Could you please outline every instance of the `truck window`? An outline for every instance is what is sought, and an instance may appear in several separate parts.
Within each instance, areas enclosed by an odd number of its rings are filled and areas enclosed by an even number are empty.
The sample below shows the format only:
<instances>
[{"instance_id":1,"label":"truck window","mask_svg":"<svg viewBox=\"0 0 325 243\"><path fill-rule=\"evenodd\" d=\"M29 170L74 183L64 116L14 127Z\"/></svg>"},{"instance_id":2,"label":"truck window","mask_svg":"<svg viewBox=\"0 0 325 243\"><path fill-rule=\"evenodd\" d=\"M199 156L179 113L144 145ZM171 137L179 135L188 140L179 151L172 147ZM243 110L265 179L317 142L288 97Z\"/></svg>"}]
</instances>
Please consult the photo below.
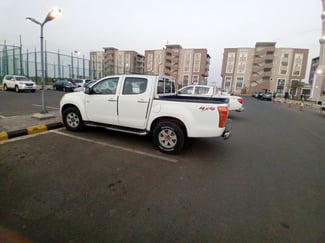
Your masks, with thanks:
<instances>
[{"instance_id":1,"label":"truck window","mask_svg":"<svg viewBox=\"0 0 325 243\"><path fill-rule=\"evenodd\" d=\"M115 78L110 78L103 80L92 87L93 92L96 94L116 94L116 90L119 79L118 77L113 77Z\"/></svg>"},{"instance_id":2,"label":"truck window","mask_svg":"<svg viewBox=\"0 0 325 243\"><path fill-rule=\"evenodd\" d=\"M157 94L161 95L175 93L175 84L172 80L167 78L163 78L158 81L157 92Z\"/></svg>"},{"instance_id":3,"label":"truck window","mask_svg":"<svg viewBox=\"0 0 325 243\"><path fill-rule=\"evenodd\" d=\"M197 88L196 86L195 94L200 94L204 95L209 93L210 88L208 87L204 87L198 86Z\"/></svg>"},{"instance_id":4,"label":"truck window","mask_svg":"<svg viewBox=\"0 0 325 243\"><path fill-rule=\"evenodd\" d=\"M129 94L140 94L145 92L147 88L147 84L148 80L144 78L142 78L127 77L125 80L123 88L122 94L126 95Z\"/></svg>"}]
</instances>

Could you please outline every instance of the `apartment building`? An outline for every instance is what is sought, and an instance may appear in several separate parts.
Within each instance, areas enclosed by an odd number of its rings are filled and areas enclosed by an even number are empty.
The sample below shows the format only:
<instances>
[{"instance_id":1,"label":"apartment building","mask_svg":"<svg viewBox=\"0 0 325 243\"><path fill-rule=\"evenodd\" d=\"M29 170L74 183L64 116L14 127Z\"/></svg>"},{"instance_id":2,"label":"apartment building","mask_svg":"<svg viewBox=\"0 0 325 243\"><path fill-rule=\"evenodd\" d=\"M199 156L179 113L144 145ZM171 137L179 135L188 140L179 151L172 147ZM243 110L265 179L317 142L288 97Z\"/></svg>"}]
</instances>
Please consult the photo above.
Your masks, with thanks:
<instances>
[{"instance_id":1,"label":"apartment building","mask_svg":"<svg viewBox=\"0 0 325 243\"><path fill-rule=\"evenodd\" d=\"M104 48L104 74L106 75L121 74L128 74L132 73L137 74L143 74L144 72L144 56L134 51L128 50L123 51L112 47L106 47L108 48Z\"/></svg>"},{"instance_id":2,"label":"apartment building","mask_svg":"<svg viewBox=\"0 0 325 243\"><path fill-rule=\"evenodd\" d=\"M183 49L181 45L176 44L170 45L170 44L165 46L165 48L156 50L145 50L145 65L144 70L146 74L164 75L174 77L177 81L179 87L181 87L192 84L207 84L207 80L209 72L210 60L210 56L206 49Z\"/></svg>"},{"instance_id":3,"label":"apartment building","mask_svg":"<svg viewBox=\"0 0 325 243\"><path fill-rule=\"evenodd\" d=\"M98 79L102 77L110 75L131 73L138 74L144 74L144 56L134 51L122 51L117 49L113 47L107 47L102 51L96 51L90 52L90 65L91 71L90 71L92 79Z\"/></svg>"},{"instance_id":4,"label":"apartment building","mask_svg":"<svg viewBox=\"0 0 325 243\"><path fill-rule=\"evenodd\" d=\"M97 79L102 77L104 73L103 70L103 62L104 52L102 51L93 51L91 52L90 53L90 78L93 79Z\"/></svg>"},{"instance_id":5,"label":"apartment building","mask_svg":"<svg viewBox=\"0 0 325 243\"><path fill-rule=\"evenodd\" d=\"M293 88L305 78L309 49L285 48L276 48L276 42L257 42L254 48L225 48L223 58L221 75L222 79L222 88L229 90L236 94L251 94L256 91L266 90L275 91L280 95L283 95L287 91L291 93L297 90Z\"/></svg>"}]
</instances>

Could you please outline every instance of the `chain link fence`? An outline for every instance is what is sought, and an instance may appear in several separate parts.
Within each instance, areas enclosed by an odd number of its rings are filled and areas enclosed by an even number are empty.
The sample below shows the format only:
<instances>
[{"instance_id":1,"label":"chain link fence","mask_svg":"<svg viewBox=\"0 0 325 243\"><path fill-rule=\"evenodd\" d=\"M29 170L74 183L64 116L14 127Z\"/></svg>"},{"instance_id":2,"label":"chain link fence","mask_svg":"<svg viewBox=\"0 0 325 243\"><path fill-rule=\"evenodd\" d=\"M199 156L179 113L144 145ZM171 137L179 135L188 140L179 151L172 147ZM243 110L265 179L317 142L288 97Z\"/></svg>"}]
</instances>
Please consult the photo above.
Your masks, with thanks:
<instances>
[{"instance_id":1,"label":"chain link fence","mask_svg":"<svg viewBox=\"0 0 325 243\"><path fill-rule=\"evenodd\" d=\"M36 48L33 50L23 50L22 46L8 45L4 41L4 44L0 44L0 81L2 84L2 80L5 75L21 75L26 76L38 84L41 82L41 53ZM59 51L55 52L44 50L44 70L45 84L52 84L55 79L93 79L92 74L96 73L95 70L91 70L90 60L80 56L76 53L64 54Z\"/></svg>"}]
</instances>

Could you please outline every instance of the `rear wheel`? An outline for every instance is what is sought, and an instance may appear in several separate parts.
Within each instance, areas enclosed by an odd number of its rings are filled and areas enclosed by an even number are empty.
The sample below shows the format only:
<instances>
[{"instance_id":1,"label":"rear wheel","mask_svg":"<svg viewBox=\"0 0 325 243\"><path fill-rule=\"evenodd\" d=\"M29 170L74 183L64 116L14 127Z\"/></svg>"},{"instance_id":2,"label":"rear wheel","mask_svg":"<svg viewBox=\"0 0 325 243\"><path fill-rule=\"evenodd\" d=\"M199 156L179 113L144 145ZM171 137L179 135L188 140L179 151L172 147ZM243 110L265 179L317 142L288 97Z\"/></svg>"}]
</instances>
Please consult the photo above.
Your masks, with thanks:
<instances>
[{"instance_id":1,"label":"rear wheel","mask_svg":"<svg viewBox=\"0 0 325 243\"><path fill-rule=\"evenodd\" d=\"M84 129L84 124L80 113L78 109L74 107L69 107L63 111L63 122L66 128L71 131L79 131Z\"/></svg>"},{"instance_id":2,"label":"rear wheel","mask_svg":"<svg viewBox=\"0 0 325 243\"><path fill-rule=\"evenodd\" d=\"M19 91L19 88L16 84L15 89L15 90L18 94Z\"/></svg>"},{"instance_id":3,"label":"rear wheel","mask_svg":"<svg viewBox=\"0 0 325 243\"><path fill-rule=\"evenodd\" d=\"M7 91L7 85L5 83L3 87L4 91Z\"/></svg>"},{"instance_id":4,"label":"rear wheel","mask_svg":"<svg viewBox=\"0 0 325 243\"><path fill-rule=\"evenodd\" d=\"M185 133L181 126L179 124L172 122L165 121L157 124L153 131L153 139L155 146L157 146L160 151L165 153L172 154L176 154L182 151L184 147L186 138Z\"/></svg>"}]
</instances>

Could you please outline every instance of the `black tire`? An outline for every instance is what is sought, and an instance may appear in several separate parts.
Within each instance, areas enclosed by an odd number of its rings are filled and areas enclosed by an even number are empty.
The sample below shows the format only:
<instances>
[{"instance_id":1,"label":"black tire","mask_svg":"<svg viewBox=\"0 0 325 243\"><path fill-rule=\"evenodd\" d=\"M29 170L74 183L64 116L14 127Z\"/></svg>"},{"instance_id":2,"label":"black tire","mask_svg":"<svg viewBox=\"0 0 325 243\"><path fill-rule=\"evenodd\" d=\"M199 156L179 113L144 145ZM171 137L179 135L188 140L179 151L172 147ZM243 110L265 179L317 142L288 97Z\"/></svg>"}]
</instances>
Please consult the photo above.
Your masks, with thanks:
<instances>
[{"instance_id":1,"label":"black tire","mask_svg":"<svg viewBox=\"0 0 325 243\"><path fill-rule=\"evenodd\" d=\"M19 88L16 84L15 88L15 92L17 92L18 94L19 90Z\"/></svg>"},{"instance_id":2,"label":"black tire","mask_svg":"<svg viewBox=\"0 0 325 243\"><path fill-rule=\"evenodd\" d=\"M63 123L66 128L71 131L79 131L83 130L85 126L84 125L82 118L78 109L74 107L69 107L63 111L62 118L63 116Z\"/></svg>"},{"instance_id":3,"label":"black tire","mask_svg":"<svg viewBox=\"0 0 325 243\"><path fill-rule=\"evenodd\" d=\"M33 93L36 91L34 89L30 91Z\"/></svg>"},{"instance_id":4,"label":"black tire","mask_svg":"<svg viewBox=\"0 0 325 243\"><path fill-rule=\"evenodd\" d=\"M179 153L183 150L185 143L186 138L185 133L181 126L178 124L174 122L165 121L157 124L153 130L153 141L155 145L162 152L169 154L175 154Z\"/></svg>"},{"instance_id":5,"label":"black tire","mask_svg":"<svg viewBox=\"0 0 325 243\"><path fill-rule=\"evenodd\" d=\"M3 89L5 91L9 90L7 89L7 85L5 84L4 84Z\"/></svg>"}]
</instances>

